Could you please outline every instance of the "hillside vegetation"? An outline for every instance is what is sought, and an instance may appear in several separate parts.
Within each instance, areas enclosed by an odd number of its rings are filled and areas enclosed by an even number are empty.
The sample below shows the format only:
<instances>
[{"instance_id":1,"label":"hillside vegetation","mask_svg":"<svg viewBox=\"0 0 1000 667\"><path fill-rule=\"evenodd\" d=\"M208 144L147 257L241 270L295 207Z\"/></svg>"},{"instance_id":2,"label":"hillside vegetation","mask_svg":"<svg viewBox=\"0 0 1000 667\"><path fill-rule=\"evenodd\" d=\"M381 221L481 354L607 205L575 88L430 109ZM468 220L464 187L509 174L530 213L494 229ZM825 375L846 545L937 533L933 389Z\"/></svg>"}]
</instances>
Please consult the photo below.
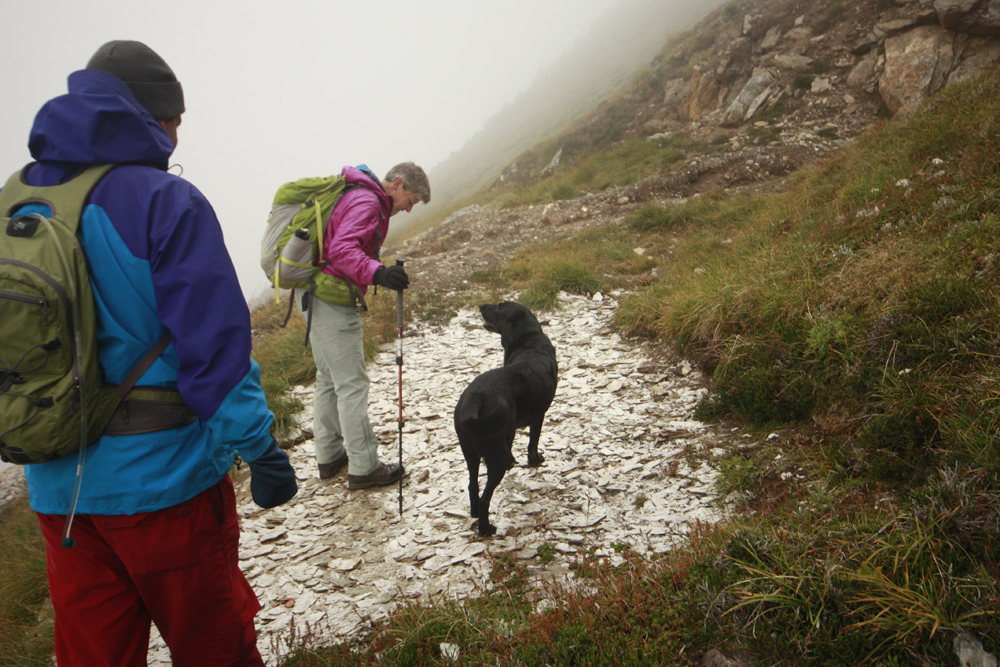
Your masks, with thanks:
<instances>
[{"instance_id":1,"label":"hillside vegetation","mask_svg":"<svg viewBox=\"0 0 1000 667\"><path fill-rule=\"evenodd\" d=\"M621 320L629 330L664 337L714 373L714 397L702 407L703 417L732 413L754 423L797 422L809 418L819 428L846 436L846 444L829 453L850 470L860 469L885 482L909 485L942 468L970 465L993 477L1000 469L1000 395L997 372L1000 349L1000 221L998 217L998 86L994 75L936 98L906 123L892 123L819 167L796 175L790 193L726 199L701 198L659 211L633 223L646 230L685 237L665 277L626 304ZM844 411L851 415L850 424L838 421Z\"/></svg>"}]
</instances>

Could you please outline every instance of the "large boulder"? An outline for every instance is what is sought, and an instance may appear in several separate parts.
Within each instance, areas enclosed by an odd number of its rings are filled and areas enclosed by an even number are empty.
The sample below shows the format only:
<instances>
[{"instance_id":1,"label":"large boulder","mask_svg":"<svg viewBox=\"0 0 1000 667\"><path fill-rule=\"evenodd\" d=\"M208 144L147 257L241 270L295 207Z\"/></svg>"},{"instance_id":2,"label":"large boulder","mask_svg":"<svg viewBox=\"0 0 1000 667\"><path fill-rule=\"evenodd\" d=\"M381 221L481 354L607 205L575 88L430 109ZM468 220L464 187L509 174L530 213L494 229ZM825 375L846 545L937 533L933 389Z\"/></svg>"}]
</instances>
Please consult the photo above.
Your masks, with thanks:
<instances>
[{"instance_id":1,"label":"large boulder","mask_svg":"<svg viewBox=\"0 0 1000 667\"><path fill-rule=\"evenodd\" d=\"M784 34L782 40L784 42L791 43L808 42L811 37L813 37L812 29L802 26L793 28Z\"/></svg>"},{"instance_id":2,"label":"large boulder","mask_svg":"<svg viewBox=\"0 0 1000 667\"><path fill-rule=\"evenodd\" d=\"M766 52L775 48L781 40L782 36L781 25L776 25L769 29L760 43L759 47L762 52Z\"/></svg>"},{"instance_id":3,"label":"large boulder","mask_svg":"<svg viewBox=\"0 0 1000 667\"><path fill-rule=\"evenodd\" d=\"M800 72L809 72L814 59L801 55L795 54L781 54L774 57L774 64L780 68Z\"/></svg>"},{"instance_id":4,"label":"large boulder","mask_svg":"<svg viewBox=\"0 0 1000 667\"><path fill-rule=\"evenodd\" d=\"M727 109L723 115L720 124L726 127L734 127L739 125L750 116L752 116L752 112L748 114L751 109L755 112L765 100L773 89L776 78L772 72L766 69L759 68L754 70L753 75Z\"/></svg>"},{"instance_id":5,"label":"large boulder","mask_svg":"<svg viewBox=\"0 0 1000 667\"><path fill-rule=\"evenodd\" d=\"M960 82L973 76L980 71L995 66L1000 60L1000 41L991 38L975 37L970 39L962 52L962 61L949 73L947 84Z\"/></svg>"},{"instance_id":6,"label":"large boulder","mask_svg":"<svg viewBox=\"0 0 1000 667\"><path fill-rule=\"evenodd\" d=\"M854 89L863 90L870 92L874 90L876 66L878 58L877 52L869 51L860 58L849 74L846 81L847 86Z\"/></svg>"},{"instance_id":7,"label":"large boulder","mask_svg":"<svg viewBox=\"0 0 1000 667\"><path fill-rule=\"evenodd\" d=\"M885 40L885 68L879 80L879 92L887 107L895 114L905 114L911 111L922 99L940 90L945 83L955 63L954 34L938 26L920 26Z\"/></svg>"},{"instance_id":8,"label":"large boulder","mask_svg":"<svg viewBox=\"0 0 1000 667\"><path fill-rule=\"evenodd\" d=\"M667 81L664 86L664 92L663 105L666 109L669 118L677 118L685 120L689 117L689 112L691 92L691 87L687 80L680 78L674 78Z\"/></svg>"}]
</instances>

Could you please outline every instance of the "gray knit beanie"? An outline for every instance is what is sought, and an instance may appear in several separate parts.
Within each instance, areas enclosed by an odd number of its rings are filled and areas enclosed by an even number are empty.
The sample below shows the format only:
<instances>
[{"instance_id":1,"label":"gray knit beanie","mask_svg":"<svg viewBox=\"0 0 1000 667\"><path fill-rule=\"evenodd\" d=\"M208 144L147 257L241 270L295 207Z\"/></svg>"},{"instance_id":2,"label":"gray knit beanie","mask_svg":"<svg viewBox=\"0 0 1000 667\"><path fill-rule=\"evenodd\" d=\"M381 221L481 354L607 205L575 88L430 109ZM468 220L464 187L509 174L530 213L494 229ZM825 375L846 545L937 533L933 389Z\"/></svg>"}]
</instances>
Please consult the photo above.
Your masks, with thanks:
<instances>
[{"instance_id":1,"label":"gray knit beanie","mask_svg":"<svg viewBox=\"0 0 1000 667\"><path fill-rule=\"evenodd\" d=\"M88 62L86 68L104 71L114 75L126 83L140 104L157 120L168 120L178 117L185 111L182 88L174 73L164 60L150 48L141 42L128 40L115 40L105 44L98 49Z\"/></svg>"}]
</instances>

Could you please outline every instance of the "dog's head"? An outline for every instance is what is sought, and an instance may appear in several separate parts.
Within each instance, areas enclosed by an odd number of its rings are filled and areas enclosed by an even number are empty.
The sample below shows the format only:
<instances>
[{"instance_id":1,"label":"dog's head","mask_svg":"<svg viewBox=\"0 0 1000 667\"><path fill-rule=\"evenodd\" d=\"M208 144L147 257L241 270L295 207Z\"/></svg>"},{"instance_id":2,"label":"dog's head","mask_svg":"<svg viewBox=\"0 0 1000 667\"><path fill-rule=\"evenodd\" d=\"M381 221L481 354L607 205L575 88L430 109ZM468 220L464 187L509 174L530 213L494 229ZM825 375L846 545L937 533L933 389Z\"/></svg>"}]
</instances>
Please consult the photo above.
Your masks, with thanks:
<instances>
[{"instance_id":1,"label":"dog's head","mask_svg":"<svg viewBox=\"0 0 1000 667\"><path fill-rule=\"evenodd\" d=\"M513 339L519 331L536 331L541 332L541 327L536 318L528 308L516 302L507 301L496 304L480 304L479 309L484 321L484 328L489 331L501 334L502 340Z\"/></svg>"}]
</instances>

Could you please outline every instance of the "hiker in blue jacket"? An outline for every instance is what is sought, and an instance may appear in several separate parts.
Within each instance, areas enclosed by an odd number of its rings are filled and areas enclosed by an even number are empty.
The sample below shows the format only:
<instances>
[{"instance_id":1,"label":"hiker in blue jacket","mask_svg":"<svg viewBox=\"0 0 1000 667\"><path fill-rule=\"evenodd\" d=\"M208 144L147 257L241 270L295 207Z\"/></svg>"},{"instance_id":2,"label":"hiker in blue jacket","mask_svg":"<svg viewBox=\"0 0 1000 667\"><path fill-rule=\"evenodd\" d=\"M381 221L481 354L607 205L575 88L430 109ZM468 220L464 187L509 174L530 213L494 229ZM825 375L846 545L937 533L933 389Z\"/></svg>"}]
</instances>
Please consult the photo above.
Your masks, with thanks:
<instances>
[{"instance_id":1,"label":"hiker in blue jacket","mask_svg":"<svg viewBox=\"0 0 1000 667\"><path fill-rule=\"evenodd\" d=\"M68 93L48 101L37 114L28 142L35 163L25 174L30 185L50 185L71 178L88 164L117 164L94 189L83 214L79 233L89 266L97 310L99 355L106 382L117 385L167 330L173 340L136 385L175 388L197 418L187 425L138 435L105 435L88 449L72 531L73 549L59 545L72 504L77 456L24 467L30 500L47 541L48 574L55 614L56 657L59 665L145 665L152 620L170 649L174 665L261 665L253 619L261 606L238 565L239 531L234 490L229 473L237 454L250 465L252 498L264 508L290 501L297 489L293 468L270 433L273 418L260 385L258 365L251 359L250 316L215 213L207 200L192 184L166 171L184 110L183 91L172 70L153 50L138 41L113 41L99 48L85 68L68 76Z\"/></svg>"}]
</instances>

